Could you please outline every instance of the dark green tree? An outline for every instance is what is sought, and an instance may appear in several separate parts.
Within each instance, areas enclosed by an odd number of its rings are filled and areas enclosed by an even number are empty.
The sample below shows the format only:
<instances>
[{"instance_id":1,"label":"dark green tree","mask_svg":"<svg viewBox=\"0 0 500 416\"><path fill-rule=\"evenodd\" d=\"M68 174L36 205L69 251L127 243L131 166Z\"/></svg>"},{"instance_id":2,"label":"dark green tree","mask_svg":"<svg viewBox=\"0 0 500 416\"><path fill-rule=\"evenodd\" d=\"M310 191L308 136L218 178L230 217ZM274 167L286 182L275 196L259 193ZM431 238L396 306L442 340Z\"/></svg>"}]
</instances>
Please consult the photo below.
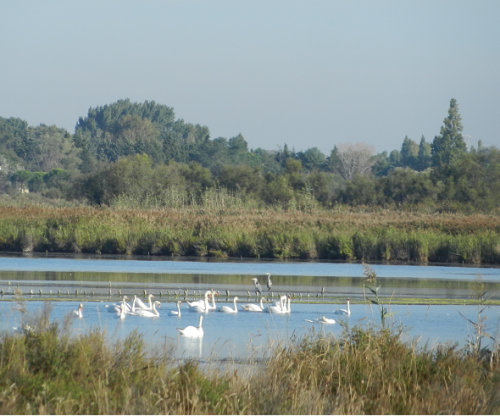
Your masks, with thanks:
<instances>
[{"instance_id":1,"label":"dark green tree","mask_svg":"<svg viewBox=\"0 0 500 416\"><path fill-rule=\"evenodd\" d=\"M396 168L387 175L387 177L381 179L385 197L388 204L392 203L408 205L415 204L428 204L435 201L437 197L438 190L431 180L428 173L417 172L410 168Z\"/></svg>"},{"instance_id":2,"label":"dark green tree","mask_svg":"<svg viewBox=\"0 0 500 416\"><path fill-rule=\"evenodd\" d=\"M428 169L432 164L432 153L431 144L426 142L425 138L426 137L422 136L420 142L418 152L418 170L421 171Z\"/></svg>"},{"instance_id":3,"label":"dark green tree","mask_svg":"<svg viewBox=\"0 0 500 416\"><path fill-rule=\"evenodd\" d=\"M402 166L401 165L401 158L402 160L401 152L397 150L393 150L389 155L389 161L390 163L393 168Z\"/></svg>"},{"instance_id":4,"label":"dark green tree","mask_svg":"<svg viewBox=\"0 0 500 416\"><path fill-rule=\"evenodd\" d=\"M0 117L0 153L3 157L2 162L2 170L9 172L12 172L26 167L24 156L29 152L27 139L28 131L28 126L27 122L18 118L6 118Z\"/></svg>"},{"instance_id":5,"label":"dark green tree","mask_svg":"<svg viewBox=\"0 0 500 416\"><path fill-rule=\"evenodd\" d=\"M261 169L248 166L249 165L240 165L236 166L230 165L226 165L222 169L220 174L217 179L220 185L222 185L233 191L239 190L246 194L252 194L257 195L261 190L264 184L264 180L261 173Z\"/></svg>"},{"instance_id":6,"label":"dark green tree","mask_svg":"<svg viewBox=\"0 0 500 416\"><path fill-rule=\"evenodd\" d=\"M80 117L75 129L75 144L81 151L80 155L83 162L83 169L88 171L88 166L95 164L94 160L107 161L116 161L119 157L145 153L149 155L153 161L162 161L166 159L164 153L164 142L168 140L168 136L173 130L175 113L172 108L149 101L142 103L132 103L128 98L111 104L89 109L86 117Z\"/></svg>"},{"instance_id":7,"label":"dark green tree","mask_svg":"<svg viewBox=\"0 0 500 416\"><path fill-rule=\"evenodd\" d=\"M444 124L441 128L440 135L436 136L431 146L433 163L433 166L446 169L452 165L461 157L466 153L466 144L461 133L463 128L461 122L461 117L458 110L458 104L456 99L451 99L447 117L443 121Z\"/></svg>"},{"instance_id":8,"label":"dark green tree","mask_svg":"<svg viewBox=\"0 0 500 416\"><path fill-rule=\"evenodd\" d=\"M324 171L326 167L327 162L326 157L317 147L313 147L303 152L302 151L297 153L297 157L301 162L305 169L310 170L315 169L319 171Z\"/></svg>"},{"instance_id":9,"label":"dark green tree","mask_svg":"<svg viewBox=\"0 0 500 416\"><path fill-rule=\"evenodd\" d=\"M419 147L417 143L406 136L402 144L401 151L401 158L400 162L402 167L408 167L412 169L417 170L418 166L418 153Z\"/></svg>"}]
</instances>

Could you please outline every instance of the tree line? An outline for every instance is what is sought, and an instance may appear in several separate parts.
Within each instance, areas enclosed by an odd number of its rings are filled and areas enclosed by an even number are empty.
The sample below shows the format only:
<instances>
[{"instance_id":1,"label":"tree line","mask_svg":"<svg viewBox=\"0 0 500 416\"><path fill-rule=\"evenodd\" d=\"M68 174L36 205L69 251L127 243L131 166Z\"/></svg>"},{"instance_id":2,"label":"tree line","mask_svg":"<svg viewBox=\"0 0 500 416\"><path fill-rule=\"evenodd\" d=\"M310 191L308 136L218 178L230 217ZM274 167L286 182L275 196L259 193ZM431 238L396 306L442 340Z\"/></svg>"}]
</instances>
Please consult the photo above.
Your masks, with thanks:
<instances>
[{"instance_id":1,"label":"tree line","mask_svg":"<svg viewBox=\"0 0 500 416\"><path fill-rule=\"evenodd\" d=\"M457 100L452 99L439 134L430 143L422 136L419 143L405 136L400 149L376 154L373 147L364 143L337 143L328 156L315 147L302 151L296 151L285 144L279 150L250 149L242 134L229 138L219 137L212 139L208 127L176 119L173 108L150 101L135 103L127 99L88 110L88 115L79 118L73 134L56 126L29 126L27 122L18 118L0 118L0 192L4 199L19 198L21 193L29 193L30 198L60 199L111 206L128 201L136 206L154 205L196 204L211 191L220 191L250 207L278 206L285 209L293 207L332 207L338 204L408 208L418 206L457 211L493 211L500 207L500 151L495 147L483 147L481 143L468 149L462 134L462 127Z\"/></svg>"}]
</instances>

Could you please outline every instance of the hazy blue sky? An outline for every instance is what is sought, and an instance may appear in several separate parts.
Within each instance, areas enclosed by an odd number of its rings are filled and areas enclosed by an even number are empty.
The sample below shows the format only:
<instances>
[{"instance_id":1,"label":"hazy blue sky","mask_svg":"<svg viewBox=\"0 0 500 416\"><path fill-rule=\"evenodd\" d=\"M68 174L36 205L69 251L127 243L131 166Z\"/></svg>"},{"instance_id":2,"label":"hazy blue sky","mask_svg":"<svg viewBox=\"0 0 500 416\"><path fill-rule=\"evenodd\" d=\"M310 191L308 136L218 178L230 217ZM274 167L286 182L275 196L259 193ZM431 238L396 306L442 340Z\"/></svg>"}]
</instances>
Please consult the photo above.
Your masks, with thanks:
<instances>
[{"instance_id":1,"label":"hazy blue sky","mask_svg":"<svg viewBox=\"0 0 500 416\"><path fill-rule=\"evenodd\" d=\"M405 134L418 142L423 134L429 143L439 131L452 97L458 100L464 131L473 146L481 139L484 145L500 146L497 118L500 114L500 1L424 1L315 1L271 0L233 1L93 1L41 1L5 0L0 3L0 117L20 117L30 124L55 124L72 132L79 117L86 115L89 108L111 103L123 98L139 102L150 100L173 107L178 118L208 126L212 137L232 137L241 132L251 148L274 150L285 143L299 151L317 147L328 155L335 144L365 142L374 145L377 151L400 149Z\"/></svg>"}]
</instances>

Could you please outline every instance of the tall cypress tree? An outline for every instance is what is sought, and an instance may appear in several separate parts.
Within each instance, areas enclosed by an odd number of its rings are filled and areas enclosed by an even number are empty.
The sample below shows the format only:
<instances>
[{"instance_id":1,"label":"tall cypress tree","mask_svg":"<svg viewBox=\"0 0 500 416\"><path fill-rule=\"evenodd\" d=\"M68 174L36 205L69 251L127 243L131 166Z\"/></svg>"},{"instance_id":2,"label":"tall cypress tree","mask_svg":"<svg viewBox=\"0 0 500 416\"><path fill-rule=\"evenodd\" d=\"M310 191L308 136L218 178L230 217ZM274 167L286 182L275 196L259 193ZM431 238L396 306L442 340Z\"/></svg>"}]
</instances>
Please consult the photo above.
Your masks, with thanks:
<instances>
[{"instance_id":1,"label":"tall cypress tree","mask_svg":"<svg viewBox=\"0 0 500 416\"><path fill-rule=\"evenodd\" d=\"M431 144L426 142L425 137L422 135L419 146L418 155L418 170L422 171L430 167L432 163L432 155Z\"/></svg>"},{"instance_id":2,"label":"tall cypress tree","mask_svg":"<svg viewBox=\"0 0 500 416\"><path fill-rule=\"evenodd\" d=\"M466 144L462 136L461 132L463 128L461 122L461 117L458 111L458 104L455 99L451 99L447 117L444 120L444 126L441 127L440 135L435 137L432 145L432 154L433 166L440 168L446 168L455 163L466 151Z\"/></svg>"}]
</instances>

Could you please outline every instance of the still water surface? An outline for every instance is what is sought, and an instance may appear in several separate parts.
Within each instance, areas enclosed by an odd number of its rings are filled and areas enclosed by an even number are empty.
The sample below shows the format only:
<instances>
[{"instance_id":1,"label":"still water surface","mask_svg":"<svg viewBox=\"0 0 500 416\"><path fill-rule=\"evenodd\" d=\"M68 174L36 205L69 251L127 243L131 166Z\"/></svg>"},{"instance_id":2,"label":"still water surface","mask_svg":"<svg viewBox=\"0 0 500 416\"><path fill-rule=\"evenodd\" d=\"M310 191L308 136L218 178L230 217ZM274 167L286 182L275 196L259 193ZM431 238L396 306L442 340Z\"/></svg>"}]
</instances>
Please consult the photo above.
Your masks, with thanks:
<instances>
[{"instance_id":1,"label":"still water surface","mask_svg":"<svg viewBox=\"0 0 500 416\"><path fill-rule=\"evenodd\" d=\"M73 321L72 331L77 334L96 327L105 330L110 341L122 340L135 329L152 345L163 344L173 347L176 357L186 357L230 359L262 358L267 356L273 346L286 344L294 336L300 337L313 331L340 334L343 328L339 323L325 326L305 322L323 316L335 318L334 311L346 305L338 302L316 303L313 297L325 286L325 293L342 298L352 297L361 302L365 284L362 265L354 263L310 262L242 261L186 260L135 258L100 258L84 256L42 257L7 256L0 258L0 288L8 294L17 283L25 294L28 287L45 291L78 287L82 290L103 290L121 288L124 292L140 294L145 291L197 289L231 290L231 296L239 291L253 291L252 276L262 276L261 283L265 287L265 273L272 273L273 289L277 292L300 292L304 294L303 303L292 303L292 313L283 316L264 313L239 312L235 315L213 312L204 315L203 327L206 333L202 339L187 339L178 335L177 327L197 326L199 314L188 310L184 302L181 318L168 316L168 311L175 309L175 303L162 301L159 318L145 318L129 316L122 322L115 313L109 312L116 298L96 302L84 299L84 317ZM441 297L453 297L464 298L470 295L470 283L480 274L488 291L500 293L500 268L487 268L450 266L384 265L376 263L373 268L377 274L377 284L382 285L381 294L398 296ZM473 333L472 325L460 313L472 321L477 321L478 307L472 306L392 305L389 310L395 313L390 324L404 327L407 339L420 338L419 345L449 342L457 342L462 346ZM360 303L351 305L352 316L340 319L352 326L380 325L377 306ZM0 302L3 329L11 330L19 325L21 319L14 302ZM51 319L61 320L78 307L79 301L54 301ZM488 333L495 336L500 319L500 307L490 307L482 314L487 317ZM26 302L28 312L36 313L44 305L42 301ZM218 304L232 306L224 296ZM311 294L311 302L306 301L305 294Z\"/></svg>"},{"instance_id":2,"label":"still water surface","mask_svg":"<svg viewBox=\"0 0 500 416\"><path fill-rule=\"evenodd\" d=\"M183 328L189 325L198 326L199 313L189 311L184 304L180 318L169 316L167 311L175 309L173 303L162 303L159 318L145 318L134 316L127 316L122 322L115 313L111 313L104 302L85 302L84 307L84 318L75 318L71 327L74 334L83 333L90 328L99 328L105 331L109 340L113 342L123 339L134 330L142 334L150 345L167 345L174 349L174 356L178 358L221 359L230 359L243 360L250 357L261 358L268 356L272 346L281 345L285 346L292 336L303 336L313 331L337 334L342 333L342 326L338 323L334 325L323 325L307 323L306 319L312 320L324 316L342 321L352 326L364 326L380 323L377 308L363 304L351 305L352 313L350 317L339 318L333 313L336 309L346 305L322 304L292 304L290 315L277 315L266 313L253 313L241 311L234 315L214 311L204 315L203 326L205 336L201 339L190 339L179 336L176 328ZM430 346L447 342L456 342L461 346L465 346L466 340L474 334L472 326L460 313L472 321L477 321L478 308L474 306L441 305L437 306L421 305L392 305L389 310L396 314L388 320L392 326L405 328L405 340L419 339L418 345L423 346L426 342ZM2 302L0 306L0 311L5 330L20 326L20 314L16 312L14 303ZM78 302L54 302L51 319L62 321L65 315L78 308ZM487 319L487 332L495 336L500 319L500 308L495 306L486 309L483 314ZM42 307L42 302L28 302L26 306L29 313L39 313Z\"/></svg>"}]
</instances>

